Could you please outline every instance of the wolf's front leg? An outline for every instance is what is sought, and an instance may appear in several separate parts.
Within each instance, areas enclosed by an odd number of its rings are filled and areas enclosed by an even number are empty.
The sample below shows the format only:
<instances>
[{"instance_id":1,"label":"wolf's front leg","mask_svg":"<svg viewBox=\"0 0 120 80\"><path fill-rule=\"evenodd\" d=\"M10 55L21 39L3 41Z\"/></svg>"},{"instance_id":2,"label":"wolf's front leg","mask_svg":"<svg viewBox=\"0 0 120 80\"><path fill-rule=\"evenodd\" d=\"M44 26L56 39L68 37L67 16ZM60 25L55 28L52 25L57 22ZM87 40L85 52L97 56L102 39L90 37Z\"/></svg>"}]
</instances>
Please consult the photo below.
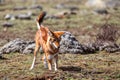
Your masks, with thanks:
<instances>
[{"instance_id":1,"label":"wolf's front leg","mask_svg":"<svg viewBox=\"0 0 120 80\"><path fill-rule=\"evenodd\" d=\"M49 54L47 56L46 54L48 65L49 70L52 70L52 56L54 55Z\"/></svg>"},{"instance_id":2,"label":"wolf's front leg","mask_svg":"<svg viewBox=\"0 0 120 80\"><path fill-rule=\"evenodd\" d=\"M54 70L57 71L58 67L58 55L57 55L53 58L54 66Z\"/></svg>"},{"instance_id":3,"label":"wolf's front leg","mask_svg":"<svg viewBox=\"0 0 120 80\"><path fill-rule=\"evenodd\" d=\"M46 57L44 53L42 60L43 60L44 68L48 68L47 58Z\"/></svg>"}]
</instances>

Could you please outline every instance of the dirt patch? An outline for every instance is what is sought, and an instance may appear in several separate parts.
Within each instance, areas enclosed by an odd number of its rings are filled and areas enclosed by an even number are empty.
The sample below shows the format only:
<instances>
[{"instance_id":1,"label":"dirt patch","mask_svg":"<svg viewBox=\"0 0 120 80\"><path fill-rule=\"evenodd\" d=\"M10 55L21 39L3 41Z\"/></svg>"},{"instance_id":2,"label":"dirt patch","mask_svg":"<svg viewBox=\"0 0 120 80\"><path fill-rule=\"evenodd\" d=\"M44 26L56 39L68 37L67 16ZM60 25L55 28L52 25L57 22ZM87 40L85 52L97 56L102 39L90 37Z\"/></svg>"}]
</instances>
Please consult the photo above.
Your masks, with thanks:
<instances>
[{"instance_id":1,"label":"dirt patch","mask_svg":"<svg viewBox=\"0 0 120 80\"><path fill-rule=\"evenodd\" d=\"M0 46L2 46L6 43L8 43L8 42L17 38L20 38L24 40L34 40L34 36L35 32L28 30L26 32L22 32L10 31L0 31ZM29 35L32 34L34 35Z\"/></svg>"},{"instance_id":2,"label":"dirt patch","mask_svg":"<svg viewBox=\"0 0 120 80\"><path fill-rule=\"evenodd\" d=\"M59 68L64 71L75 72L81 72L82 70L82 68L74 66L64 66Z\"/></svg>"},{"instance_id":3,"label":"dirt patch","mask_svg":"<svg viewBox=\"0 0 120 80\"><path fill-rule=\"evenodd\" d=\"M61 72L57 72L47 71L48 72L44 72L43 75L39 76L37 75L33 78L29 79L32 80L58 80L58 78L63 80L65 78L63 77L59 77L63 75L62 74Z\"/></svg>"}]
</instances>

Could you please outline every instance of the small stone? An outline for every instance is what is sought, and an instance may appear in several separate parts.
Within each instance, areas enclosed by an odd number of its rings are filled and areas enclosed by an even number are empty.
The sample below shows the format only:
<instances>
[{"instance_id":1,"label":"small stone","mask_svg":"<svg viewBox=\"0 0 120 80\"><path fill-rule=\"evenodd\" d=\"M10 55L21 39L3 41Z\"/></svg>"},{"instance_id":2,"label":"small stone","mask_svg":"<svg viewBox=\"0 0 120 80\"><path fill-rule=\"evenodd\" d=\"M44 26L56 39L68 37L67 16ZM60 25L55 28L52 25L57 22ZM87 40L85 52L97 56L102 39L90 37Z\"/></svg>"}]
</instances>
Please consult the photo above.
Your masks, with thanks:
<instances>
[{"instance_id":1,"label":"small stone","mask_svg":"<svg viewBox=\"0 0 120 80\"><path fill-rule=\"evenodd\" d=\"M14 10L24 10L28 8L23 6L22 6L18 6L13 9Z\"/></svg>"},{"instance_id":2,"label":"small stone","mask_svg":"<svg viewBox=\"0 0 120 80\"><path fill-rule=\"evenodd\" d=\"M12 27L13 25L13 23L7 22L6 22L1 25L4 27Z\"/></svg>"}]
</instances>

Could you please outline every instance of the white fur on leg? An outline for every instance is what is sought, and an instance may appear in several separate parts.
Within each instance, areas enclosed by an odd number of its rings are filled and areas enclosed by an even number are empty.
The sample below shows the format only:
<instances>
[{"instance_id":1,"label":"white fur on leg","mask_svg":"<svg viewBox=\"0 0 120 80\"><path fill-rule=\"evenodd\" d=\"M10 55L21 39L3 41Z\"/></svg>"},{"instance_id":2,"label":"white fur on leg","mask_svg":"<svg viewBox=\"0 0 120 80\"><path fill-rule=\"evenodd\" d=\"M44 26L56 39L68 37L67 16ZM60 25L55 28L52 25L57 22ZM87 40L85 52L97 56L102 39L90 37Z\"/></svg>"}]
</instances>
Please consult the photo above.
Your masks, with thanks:
<instances>
[{"instance_id":1,"label":"white fur on leg","mask_svg":"<svg viewBox=\"0 0 120 80\"><path fill-rule=\"evenodd\" d=\"M48 64L49 68L48 66L49 70L52 70L52 66L49 62Z\"/></svg>"},{"instance_id":2,"label":"white fur on leg","mask_svg":"<svg viewBox=\"0 0 120 80\"><path fill-rule=\"evenodd\" d=\"M34 58L30 69L31 71L34 67L35 62L36 58L35 55Z\"/></svg>"},{"instance_id":3,"label":"white fur on leg","mask_svg":"<svg viewBox=\"0 0 120 80\"><path fill-rule=\"evenodd\" d=\"M52 70L52 64L48 63L48 66L49 70ZM49 60L51 60L53 57L53 55L48 55L47 58Z\"/></svg>"},{"instance_id":4,"label":"white fur on leg","mask_svg":"<svg viewBox=\"0 0 120 80\"><path fill-rule=\"evenodd\" d=\"M49 60L53 58L55 56L52 55L48 55L47 58Z\"/></svg>"},{"instance_id":5,"label":"white fur on leg","mask_svg":"<svg viewBox=\"0 0 120 80\"><path fill-rule=\"evenodd\" d=\"M53 59L54 64L54 68L56 72L57 70L57 62L56 58Z\"/></svg>"},{"instance_id":6,"label":"white fur on leg","mask_svg":"<svg viewBox=\"0 0 120 80\"><path fill-rule=\"evenodd\" d=\"M42 63L44 63L44 67L47 68L48 68L48 65L45 54L43 58L44 62Z\"/></svg>"},{"instance_id":7,"label":"white fur on leg","mask_svg":"<svg viewBox=\"0 0 120 80\"><path fill-rule=\"evenodd\" d=\"M44 68L48 68L48 65L46 60L44 60Z\"/></svg>"}]
</instances>

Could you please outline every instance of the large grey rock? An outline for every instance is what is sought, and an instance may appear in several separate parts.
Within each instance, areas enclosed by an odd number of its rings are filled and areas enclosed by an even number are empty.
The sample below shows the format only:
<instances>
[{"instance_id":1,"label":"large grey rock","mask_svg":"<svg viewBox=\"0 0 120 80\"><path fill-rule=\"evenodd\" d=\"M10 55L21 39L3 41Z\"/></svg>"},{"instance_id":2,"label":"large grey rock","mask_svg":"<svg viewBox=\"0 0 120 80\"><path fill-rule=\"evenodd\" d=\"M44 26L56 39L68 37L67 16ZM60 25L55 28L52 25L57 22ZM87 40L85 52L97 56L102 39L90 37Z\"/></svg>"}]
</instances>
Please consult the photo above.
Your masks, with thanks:
<instances>
[{"instance_id":1,"label":"large grey rock","mask_svg":"<svg viewBox=\"0 0 120 80\"><path fill-rule=\"evenodd\" d=\"M35 42L31 41L25 41L18 38L14 40L9 42L10 43L5 44L1 49L0 47L0 54L6 53L7 55L7 53L18 52L23 53L23 50L27 47L28 47L28 44L30 46L31 45ZM32 48L35 48L33 47L35 46L31 47ZM29 49L30 48L28 48L28 49ZM31 49L31 50L32 50L33 49Z\"/></svg>"},{"instance_id":2,"label":"large grey rock","mask_svg":"<svg viewBox=\"0 0 120 80\"><path fill-rule=\"evenodd\" d=\"M35 47L35 43L33 43L29 45L25 47L25 49L21 52L25 54L28 53L33 53Z\"/></svg>"},{"instance_id":3,"label":"large grey rock","mask_svg":"<svg viewBox=\"0 0 120 80\"><path fill-rule=\"evenodd\" d=\"M117 52L115 51L119 52L120 50L120 45L118 45L114 43L100 42L94 43L82 44L78 42L78 39L77 41L74 35L73 35L69 32L65 32L61 37L60 46L59 53L69 53L76 54L80 53L84 54L89 53L95 53L97 51L106 50L104 51L111 52ZM0 55L6 53L17 52L26 54L29 53L33 53L34 51L35 46L35 42L33 41L25 41L20 39L16 39L12 41L11 41L3 46L3 47L0 48ZM42 49L43 48L40 48L40 52L43 52Z\"/></svg>"},{"instance_id":4,"label":"large grey rock","mask_svg":"<svg viewBox=\"0 0 120 80\"><path fill-rule=\"evenodd\" d=\"M76 39L70 32L67 32L61 36L60 47L59 52L62 53L83 53L82 45L80 45L78 41Z\"/></svg>"},{"instance_id":5,"label":"large grey rock","mask_svg":"<svg viewBox=\"0 0 120 80\"><path fill-rule=\"evenodd\" d=\"M16 39L12 41L11 41L3 46L4 47L0 48L0 54L7 53L15 52L26 53L33 53L35 46L35 45L34 41L25 41L20 39ZM60 51L59 49L60 53L83 53L84 52L83 47L83 45L79 44L79 43L75 38L70 32L64 32L66 33L61 36L60 47ZM43 52L41 48L40 51L41 52Z\"/></svg>"}]
</instances>

